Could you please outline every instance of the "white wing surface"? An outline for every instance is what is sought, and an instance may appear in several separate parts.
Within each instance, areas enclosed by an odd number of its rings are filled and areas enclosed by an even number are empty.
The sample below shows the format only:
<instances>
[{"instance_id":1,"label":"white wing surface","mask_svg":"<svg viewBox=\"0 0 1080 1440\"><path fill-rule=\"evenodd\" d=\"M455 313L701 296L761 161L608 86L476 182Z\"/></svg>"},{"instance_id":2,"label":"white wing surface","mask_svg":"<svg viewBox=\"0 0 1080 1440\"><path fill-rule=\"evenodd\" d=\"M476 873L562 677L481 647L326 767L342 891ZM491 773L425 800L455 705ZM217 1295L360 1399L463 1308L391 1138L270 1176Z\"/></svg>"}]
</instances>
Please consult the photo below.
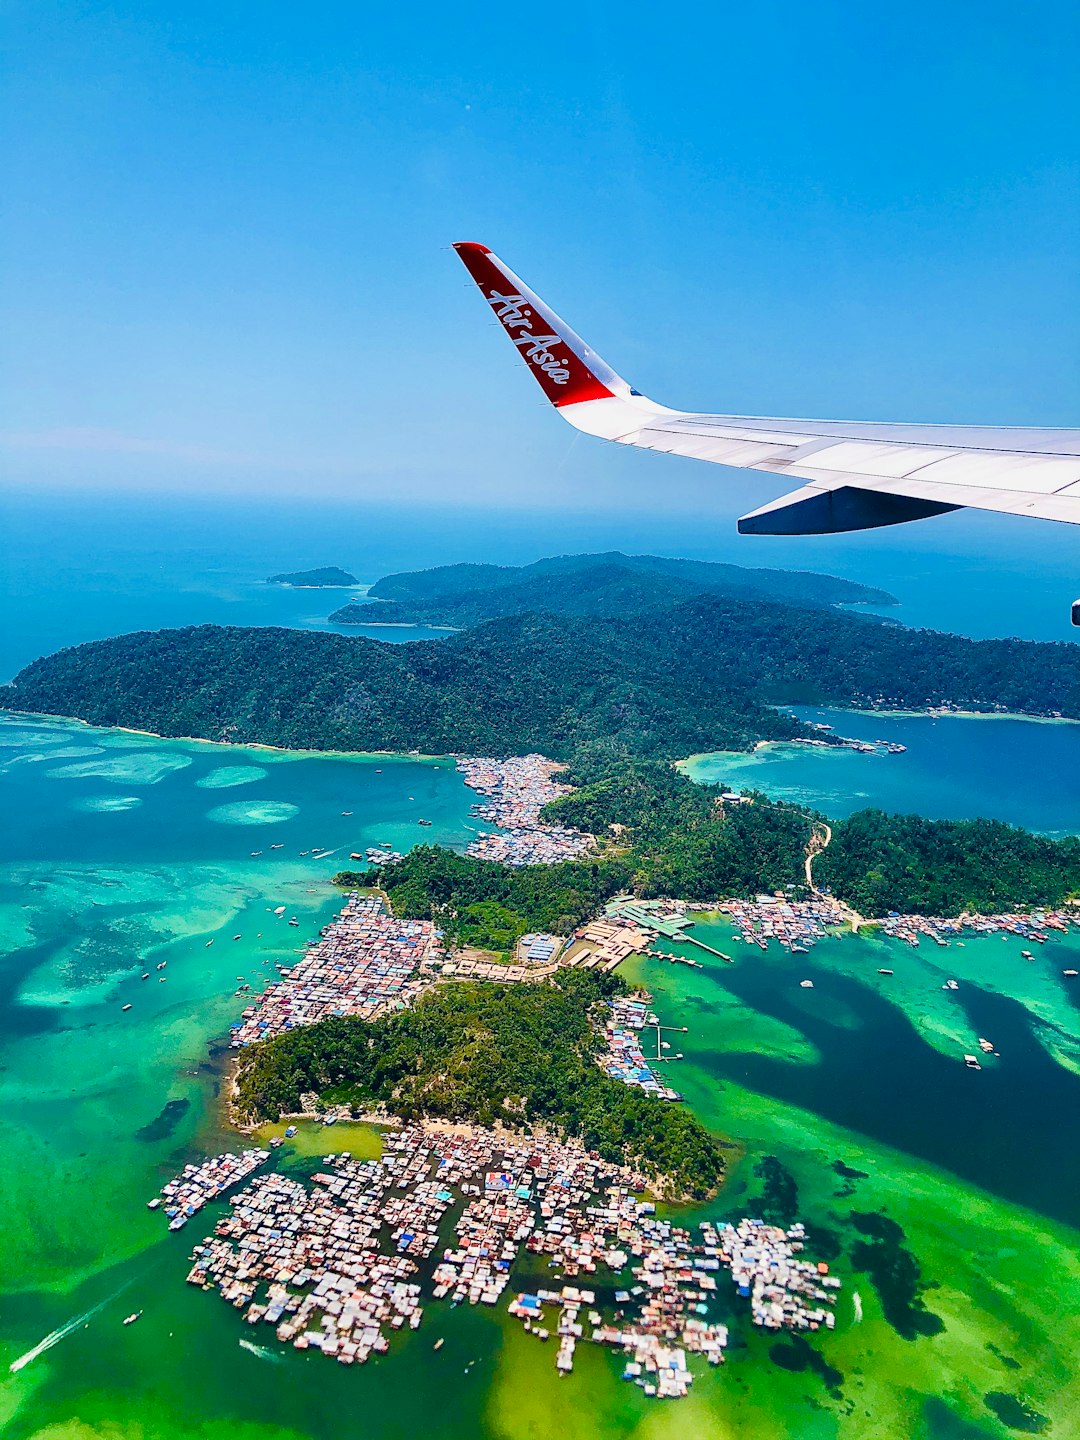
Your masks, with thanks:
<instances>
[{"instance_id":1,"label":"white wing surface","mask_svg":"<svg viewBox=\"0 0 1080 1440\"><path fill-rule=\"evenodd\" d=\"M957 426L784 419L701 414L666 408L637 393L485 246L463 241L455 249L552 404L578 430L619 443L777 475L801 482L797 488L739 520L742 533L779 534L829 533L888 525L969 507L1080 524L1080 430Z\"/></svg>"}]
</instances>

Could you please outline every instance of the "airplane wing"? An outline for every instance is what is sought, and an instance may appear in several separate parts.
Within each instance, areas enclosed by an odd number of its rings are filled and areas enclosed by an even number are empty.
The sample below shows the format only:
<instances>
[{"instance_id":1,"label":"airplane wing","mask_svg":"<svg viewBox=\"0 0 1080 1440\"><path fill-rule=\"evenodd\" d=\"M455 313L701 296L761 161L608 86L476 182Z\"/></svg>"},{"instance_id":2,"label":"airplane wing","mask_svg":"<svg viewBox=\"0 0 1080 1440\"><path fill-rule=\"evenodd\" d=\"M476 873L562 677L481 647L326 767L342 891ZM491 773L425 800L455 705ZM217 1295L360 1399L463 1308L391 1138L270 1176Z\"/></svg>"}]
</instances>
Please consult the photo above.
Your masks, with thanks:
<instances>
[{"instance_id":1,"label":"airplane wing","mask_svg":"<svg viewBox=\"0 0 1080 1440\"><path fill-rule=\"evenodd\" d=\"M738 520L741 534L819 534L879 527L969 507L1080 524L1080 430L821 421L702 414L665 408L634 390L483 244L460 242L454 247L508 335L559 414L579 430L618 443L774 474L801 482L799 487Z\"/></svg>"}]
</instances>

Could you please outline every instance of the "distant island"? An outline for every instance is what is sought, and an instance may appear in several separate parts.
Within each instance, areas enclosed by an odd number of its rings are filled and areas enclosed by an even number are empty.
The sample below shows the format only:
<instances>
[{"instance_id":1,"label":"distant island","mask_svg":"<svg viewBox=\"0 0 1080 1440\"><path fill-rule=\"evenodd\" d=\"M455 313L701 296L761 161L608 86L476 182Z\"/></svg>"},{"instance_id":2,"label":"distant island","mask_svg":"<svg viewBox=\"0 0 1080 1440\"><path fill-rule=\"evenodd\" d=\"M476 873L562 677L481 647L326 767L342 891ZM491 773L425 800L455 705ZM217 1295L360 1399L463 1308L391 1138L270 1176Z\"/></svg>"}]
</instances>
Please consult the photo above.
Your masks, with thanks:
<instances>
[{"instance_id":1,"label":"distant island","mask_svg":"<svg viewBox=\"0 0 1080 1440\"><path fill-rule=\"evenodd\" d=\"M352 625L399 623L468 627L493 619L538 612L614 618L630 614L648 614L700 595L719 595L746 600L762 599L819 607L858 605L892 606L898 603L888 592L839 578L811 573L747 568L730 564L610 553L550 557L522 567L460 564L381 577L371 588L365 601L346 605L328 617L333 624Z\"/></svg>"},{"instance_id":2,"label":"distant island","mask_svg":"<svg viewBox=\"0 0 1080 1440\"><path fill-rule=\"evenodd\" d=\"M356 577L339 567L327 566L304 571L276 574L268 578L266 583L298 588L337 588L353 586L359 583Z\"/></svg>"},{"instance_id":3,"label":"distant island","mask_svg":"<svg viewBox=\"0 0 1080 1440\"><path fill-rule=\"evenodd\" d=\"M804 603L707 591L672 600L669 574L603 556L556 564L560 579L538 578L551 606L605 596L598 614L537 610L485 619L443 639L401 644L295 629L204 626L140 633L74 646L26 666L0 694L0 706L177 736L308 749L506 756L539 753L567 763L576 791L548 807L549 819L602 837L623 836L597 856L554 866L530 865L519 871L445 851L416 850L382 879L398 911L434 916L432 895L453 898L437 907L440 923L467 943L533 927L563 932L623 888L645 895L739 896L803 886L805 856L817 815L755 796L752 805L724 806L718 788L694 784L670 765L686 754L750 748L761 740L821 737L780 706L798 702L881 709L952 709L1080 718L1080 653L1073 644L971 639L898 625L819 602L834 592L817 577L787 577L783 584L816 592ZM936 822L864 812L836 824L814 878L858 909L953 913L1027 903L1056 904L1080 890L1080 841L1050 841L992 821ZM520 570L468 565L380 581L382 613L395 614L426 587L443 596L452 571L462 604L520 594ZM613 614L612 595L637 596L637 607Z\"/></svg>"}]
</instances>

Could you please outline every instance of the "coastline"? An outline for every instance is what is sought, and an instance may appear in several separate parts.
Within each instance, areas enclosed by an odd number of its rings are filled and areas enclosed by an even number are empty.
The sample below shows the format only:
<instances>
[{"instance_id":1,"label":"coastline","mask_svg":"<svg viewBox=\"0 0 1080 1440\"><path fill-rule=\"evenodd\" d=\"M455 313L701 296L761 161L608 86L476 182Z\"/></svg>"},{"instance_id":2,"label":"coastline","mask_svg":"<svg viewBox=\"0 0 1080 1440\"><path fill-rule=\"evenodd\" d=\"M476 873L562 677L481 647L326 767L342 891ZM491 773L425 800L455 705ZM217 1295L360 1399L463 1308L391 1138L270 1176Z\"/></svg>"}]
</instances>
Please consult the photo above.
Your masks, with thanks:
<instances>
[{"instance_id":1,"label":"coastline","mask_svg":"<svg viewBox=\"0 0 1080 1440\"><path fill-rule=\"evenodd\" d=\"M69 715L8 709L0 709L0 717L7 715L27 720L49 720L78 725L91 730L129 734L162 741L212 746L220 749L253 750L282 755L291 758L333 758L351 760L386 758L429 762L453 759L451 755L385 750L354 751L297 749L272 745L265 742L222 741L193 736L168 736L160 733L128 726L102 725Z\"/></svg>"},{"instance_id":2,"label":"coastline","mask_svg":"<svg viewBox=\"0 0 1080 1440\"><path fill-rule=\"evenodd\" d=\"M867 718L901 719L1013 721L1052 726L1080 725L1080 718L1057 716L1043 716L1020 712L995 712L929 709L925 710L897 710L854 708L831 704L815 707ZM686 773L684 768L698 761L710 760L720 756L743 756L774 748L796 746L803 748L805 742L798 738L788 739L759 739L747 750L722 749L691 753L672 762L681 773ZM825 753L834 749L848 747L827 745L813 748Z\"/></svg>"}]
</instances>

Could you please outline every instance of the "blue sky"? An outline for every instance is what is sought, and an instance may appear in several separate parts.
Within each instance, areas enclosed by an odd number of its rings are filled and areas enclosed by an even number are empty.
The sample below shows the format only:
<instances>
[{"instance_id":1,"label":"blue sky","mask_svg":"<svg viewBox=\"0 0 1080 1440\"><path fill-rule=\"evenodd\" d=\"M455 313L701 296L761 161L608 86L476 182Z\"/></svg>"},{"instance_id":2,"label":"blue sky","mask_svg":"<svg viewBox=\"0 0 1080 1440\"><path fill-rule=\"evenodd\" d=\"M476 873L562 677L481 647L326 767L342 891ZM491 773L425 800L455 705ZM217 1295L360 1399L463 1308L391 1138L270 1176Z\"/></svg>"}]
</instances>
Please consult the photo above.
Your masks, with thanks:
<instances>
[{"instance_id":1,"label":"blue sky","mask_svg":"<svg viewBox=\"0 0 1080 1440\"><path fill-rule=\"evenodd\" d=\"M731 412L983 423L1080 424L1080 160L1075 110L1080 14L1074 3L761 4L663 9L636 4L503 8L343 5L14 3L5 5L0 455L9 483L454 502L462 504L734 514L775 494L774 482L578 439L550 413L446 246L461 237L488 242L633 383L666 404Z\"/></svg>"}]
</instances>

